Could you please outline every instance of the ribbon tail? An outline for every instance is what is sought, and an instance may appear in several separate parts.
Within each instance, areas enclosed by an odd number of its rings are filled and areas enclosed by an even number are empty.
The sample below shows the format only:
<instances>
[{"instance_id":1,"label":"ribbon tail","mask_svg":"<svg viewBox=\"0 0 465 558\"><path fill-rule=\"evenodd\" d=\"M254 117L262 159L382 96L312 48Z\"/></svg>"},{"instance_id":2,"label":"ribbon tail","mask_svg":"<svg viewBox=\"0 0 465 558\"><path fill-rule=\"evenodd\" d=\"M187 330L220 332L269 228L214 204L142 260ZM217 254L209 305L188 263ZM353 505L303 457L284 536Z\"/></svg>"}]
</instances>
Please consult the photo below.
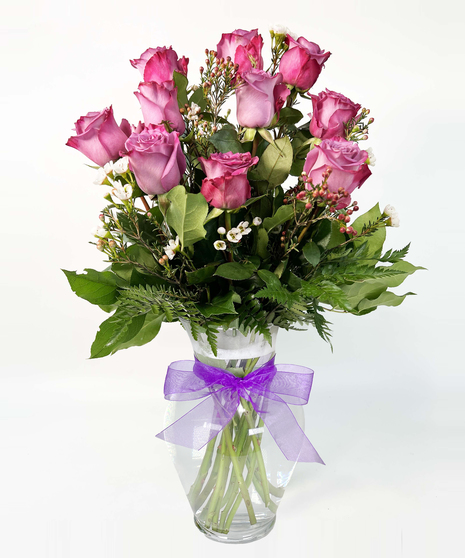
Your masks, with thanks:
<instances>
[{"instance_id":1,"label":"ribbon tail","mask_svg":"<svg viewBox=\"0 0 465 558\"><path fill-rule=\"evenodd\" d=\"M286 458L291 461L306 462L315 462L325 464L314 447L311 443L298 423L290 407L282 400L280 401L269 399L266 402L266 409L256 409L278 446Z\"/></svg>"},{"instance_id":2,"label":"ribbon tail","mask_svg":"<svg viewBox=\"0 0 465 558\"><path fill-rule=\"evenodd\" d=\"M233 418L237 405L235 408L228 405L224 406L219 406L215 401L214 397L210 396L200 403L169 426L155 436L167 442L190 448L195 450L199 450L203 447L219 433Z\"/></svg>"}]
</instances>

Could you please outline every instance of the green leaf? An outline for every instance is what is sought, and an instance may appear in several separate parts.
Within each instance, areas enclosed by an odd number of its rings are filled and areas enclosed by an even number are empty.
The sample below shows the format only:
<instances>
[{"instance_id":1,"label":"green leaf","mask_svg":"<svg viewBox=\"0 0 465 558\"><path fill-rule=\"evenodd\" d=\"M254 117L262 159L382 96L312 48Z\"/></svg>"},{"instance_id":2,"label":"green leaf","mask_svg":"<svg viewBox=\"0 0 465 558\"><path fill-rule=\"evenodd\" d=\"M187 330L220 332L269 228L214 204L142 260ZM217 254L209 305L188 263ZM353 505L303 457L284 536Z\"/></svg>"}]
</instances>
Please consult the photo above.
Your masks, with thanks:
<instances>
[{"instance_id":1,"label":"green leaf","mask_svg":"<svg viewBox=\"0 0 465 558\"><path fill-rule=\"evenodd\" d=\"M151 270L155 270L160 268L153 255L148 249L139 245L135 244L128 247L126 251L128 258L136 264L139 264Z\"/></svg>"},{"instance_id":2,"label":"green leaf","mask_svg":"<svg viewBox=\"0 0 465 558\"><path fill-rule=\"evenodd\" d=\"M219 276L227 279L236 280L242 280L249 279L253 274L258 267L253 263L247 263L229 262L223 264L219 266L214 276Z\"/></svg>"},{"instance_id":3,"label":"green leaf","mask_svg":"<svg viewBox=\"0 0 465 558\"><path fill-rule=\"evenodd\" d=\"M117 286L126 284L126 282L110 271L99 272L92 269L85 269L86 274L78 274L73 271L62 270L65 274L69 282L71 288L75 294L93 304L106 306L114 304L117 300L118 296Z\"/></svg>"},{"instance_id":4,"label":"green leaf","mask_svg":"<svg viewBox=\"0 0 465 558\"><path fill-rule=\"evenodd\" d=\"M354 247L366 241L368 245L368 255L374 255L381 252L386 236L385 226L384 225L374 230L376 231L372 234L354 239ZM360 234L365 226L367 227L371 224L375 223L381 216L381 212L379 208L379 204L377 204L367 212L359 216L351 226Z\"/></svg>"},{"instance_id":5,"label":"green leaf","mask_svg":"<svg viewBox=\"0 0 465 558\"><path fill-rule=\"evenodd\" d=\"M120 345L117 350L120 350L135 346L141 346L153 340L158 334L162 325L164 316L162 313L158 315L152 312L145 315L145 319L142 326L136 335L127 342Z\"/></svg>"},{"instance_id":6,"label":"green leaf","mask_svg":"<svg viewBox=\"0 0 465 558\"><path fill-rule=\"evenodd\" d=\"M216 265L208 265L195 271L191 272L186 272L187 281L189 285L199 284L208 281L214 274L216 269Z\"/></svg>"},{"instance_id":7,"label":"green leaf","mask_svg":"<svg viewBox=\"0 0 465 558\"><path fill-rule=\"evenodd\" d=\"M397 306L401 304L406 297L410 295L414 295L416 293L409 292L405 294L400 296L388 291L386 291L378 297L374 299L364 299L359 303L358 308L358 312L365 312L368 310L372 310L381 305L386 306Z\"/></svg>"},{"instance_id":8,"label":"green leaf","mask_svg":"<svg viewBox=\"0 0 465 558\"><path fill-rule=\"evenodd\" d=\"M230 314L238 314L234 306L234 302L240 302L240 296L233 291L229 291L226 295L222 296L218 296L213 299L211 303L207 304L198 304L196 305L198 309L204 316L208 318L213 315Z\"/></svg>"},{"instance_id":9,"label":"green leaf","mask_svg":"<svg viewBox=\"0 0 465 558\"><path fill-rule=\"evenodd\" d=\"M181 245L183 249L206 237L206 231L203 225L205 221L208 211L208 205L204 197L201 193L197 194L188 194L183 186L177 186L166 194L167 199L171 202L166 213L166 218L168 225L174 229L179 237Z\"/></svg>"},{"instance_id":10,"label":"green leaf","mask_svg":"<svg viewBox=\"0 0 465 558\"><path fill-rule=\"evenodd\" d=\"M230 152L235 153L244 153L244 148L237 138L237 132L235 128L231 126L224 126L222 129L212 135L209 140L219 152L224 153Z\"/></svg>"},{"instance_id":11,"label":"green leaf","mask_svg":"<svg viewBox=\"0 0 465 558\"><path fill-rule=\"evenodd\" d=\"M289 175L293 159L293 153L291 144L289 138L286 136L283 138L278 139L267 147L263 153L257 166L256 171L260 178L267 181L270 186L276 186L283 183Z\"/></svg>"},{"instance_id":12,"label":"green leaf","mask_svg":"<svg viewBox=\"0 0 465 558\"><path fill-rule=\"evenodd\" d=\"M322 220L317 232L313 238L313 241L320 246L325 250L329 250L341 244L346 240L344 235L339 230L340 224L334 221L331 221L327 219Z\"/></svg>"},{"instance_id":13,"label":"green leaf","mask_svg":"<svg viewBox=\"0 0 465 558\"><path fill-rule=\"evenodd\" d=\"M187 94L187 89L188 81L187 77L182 74L178 72L174 71L173 74L173 79L177 88L177 94L178 104L180 108L184 108L185 104L188 103Z\"/></svg>"},{"instance_id":14,"label":"green leaf","mask_svg":"<svg viewBox=\"0 0 465 558\"><path fill-rule=\"evenodd\" d=\"M284 205L279 207L275 214L271 217L265 218L263 222L264 227L268 232L274 228L285 223L294 216L294 211L292 206L288 205Z\"/></svg>"},{"instance_id":15,"label":"green leaf","mask_svg":"<svg viewBox=\"0 0 465 558\"><path fill-rule=\"evenodd\" d=\"M142 328L145 320L145 315L139 315L135 317L120 317L118 309L114 315L107 319L101 324L91 348L91 354L90 358L100 358L114 353L123 345L127 343L137 335Z\"/></svg>"},{"instance_id":16,"label":"green leaf","mask_svg":"<svg viewBox=\"0 0 465 558\"><path fill-rule=\"evenodd\" d=\"M223 214L224 210L219 208L212 208L208 214L205 220L204 224L205 224L212 220L217 218L218 217L222 214Z\"/></svg>"},{"instance_id":17,"label":"green leaf","mask_svg":"<svg viewBox=\"0 0 465 558\"><path fill-rule=\"evenodd\" d=\"M257 232L257 236L256 253L260 258L265 259L269 257L268 247L269 237L267 232L264 228L260 227Z\"/></svg>"},{"instance_id":18,"label":"green leaf","mask_svg":"<svg viewBox=\"0 0 465 558\"><path fill-rule=\"evenodd\" d=\"M320 259L320 251L317 244L313 241L309 241L303 248L302 252L307 261L312 265L315 266L319 263Z\"/></svg>"},{"instance_id":19,"label":"green leaf","mask_svg":"<svg viewBox=\"0 0 465 558\"><path fill-rule=\"evenodd\" d=\"M299 110L289 107L285 107L281 109L279 119L277 126L278 127L284 124L296 124L303 118L303 114Z\"/></svg>"},{"instance_id":20,"label":"green leaf","mask_svg":"<svg viewBox=\"0 0 465 558\"><path fill-rule=\"evenodd\" d=\"M189 99L189 104L190 106L193 102L194 103L200 107L202 112L206 109L207 103L203 93L203 89L204 88L200 87L195 91L194 91Z\"/></svg>"}]
</instances>

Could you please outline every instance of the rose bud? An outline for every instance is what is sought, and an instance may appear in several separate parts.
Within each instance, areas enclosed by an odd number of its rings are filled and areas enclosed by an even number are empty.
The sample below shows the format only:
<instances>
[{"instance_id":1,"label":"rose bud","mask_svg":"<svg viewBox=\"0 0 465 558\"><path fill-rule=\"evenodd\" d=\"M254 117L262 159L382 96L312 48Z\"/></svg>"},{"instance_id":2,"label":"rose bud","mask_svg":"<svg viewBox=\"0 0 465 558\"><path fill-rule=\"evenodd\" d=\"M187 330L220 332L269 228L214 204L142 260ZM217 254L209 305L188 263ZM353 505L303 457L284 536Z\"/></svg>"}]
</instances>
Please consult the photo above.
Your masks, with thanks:
<instances>
[{"instance_id":1,"label":"rose bud","mask_svg":"<svg viewBox=\"0 0 465 558\"><path fill-rule=\"evenodd\" d=\"M185 124L179 110L177 98L177 89L172 81L167 81L160 85L155 82L144 82L139 84L139 91L134 93L140 102L145 124L159 125L164 121L168 121L172 129L182 133L185 131Z\"/></svg>"},{"instance_id":2,"label":"rose bud","mask_svg":"<svg viewBox=\"0 0 465 558\"><path fill-rule=\"evenodd\" d=\"M202 183L201 192L209 203L214 207L224 209L236 209L245 203L251 196L251 187L245 174L234 175L229 174L213 178L205 178Z\"/></svg>"},{"instance_id":3,"label":"rose bud","mask_svg":"<svg viewBox=\"0 0 465 558\"><path fill-rule=\"evenodd\" d=\"M145 82L154 82L161 84L166 81L172 81L174 71L187 76L187 70L189 59L183 57L179 60L176 53L171 46L168 50L166 47L148 48L139 59L131 60L131 65L139 70L143 77Z\"/></svg>"},{"instance_id":4,"label":"rose bud","mask_svg":"<svg viewBox=\"0 0 465 558\"><path fill-rule=\"evenodd\" d=\"M242 75L244 82L236 91L237 111L237 120L242 127L255 128L266 127L270 125L275 115L279 118L279 113L287 97L290 93L289 89L282 82L282 74L278 73L273 76L266 72L261 70L252 70Z\"/></svg>"},{"instance_id":5,"label":"rose bud","mask_svg":"<svg viewBox=\"0 0 465 558\"><path fill-rule=\"evenodd\" d=\"M317 44L308 41L302 37L296 40L289 35L286 38L289 44L289 50L285 52L280 61L279 70L283 75L283 80L286 84L295 86L300 91L306 91L312 87L318 78L324 64L329 57L331 53L322 51Z\"/></svg>"},{"instance_id":6,"label":"rose bud","mask_svg":"<svg viewBox=\"0 0 465 558\"><path fill-rule=\"evenodd\" d=\"M310 133L315 137L323 139L329 139L338 136L344 136L345 132L345 125L356 116L362 105L353 102L341 94L326 89L326 92L322 92L317 95L311 95L313 106L313 113L310 124Z\"/></svg>"},{"instance_id":7,"label":"rose bud","mask_svg":"<svg viewBox=\"0 0 465 558\"><path fill-rule=\"evenodd\" d=\"M134 133L128 138L125 145L130 168L135 175L139 187L146 193L151 195L160 194L167 192L180 183L182 176L186 169L186 162L179 139L179 132L168 133L163 126L148 125L140 134Z\"/></svg>"},{"instance_id":8,"label":"rose bud","mask_svg":"<svg viewBox=\"0 0 465 558\"><path fill-rule=\"evenodd\" d=\"M332 193L344 192L348 195L341 198L335 208L340 209L349 205L350 201L350 195L355 189L360 187L371 174L367 164L365 162L367 158L367 152L360 149L356 142L351 142L339 137L328 140L323 140L320 144L315 146L308 154L304 165L304 169L316 185L323 181L323 176L329 166L332 170L327 181L327 186Z\"/></svg>"},{"instance_id":9,"label":"rose bud","mask_svg":"<svg viewBox=\"0 0 465 558\"><path fill-rule=\"evenodd\" d=\"M77 135L69 138L66 145L74 148L80 151L96 164L102 167L111 160L119 159L119 152L124 149L124 145L128 137L131 133L131 128L127 120L123 119L119 127L114 119L112 107L111 106L100 112L90 112L85 116L81 117L75 124L75 130Z\"/></svg>"}]
</instances>

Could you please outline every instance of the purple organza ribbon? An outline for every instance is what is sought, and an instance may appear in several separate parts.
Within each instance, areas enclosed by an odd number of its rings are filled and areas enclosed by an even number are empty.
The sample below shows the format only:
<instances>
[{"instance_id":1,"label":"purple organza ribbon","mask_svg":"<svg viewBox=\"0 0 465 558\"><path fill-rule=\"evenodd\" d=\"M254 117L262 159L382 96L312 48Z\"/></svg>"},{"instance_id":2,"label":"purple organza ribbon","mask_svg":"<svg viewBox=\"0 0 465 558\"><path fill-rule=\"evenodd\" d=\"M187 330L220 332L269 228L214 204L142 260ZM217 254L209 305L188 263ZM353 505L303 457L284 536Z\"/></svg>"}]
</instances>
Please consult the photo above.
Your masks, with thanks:
<instances>
[{"instance_id":1,"label":"purple organza ribbon","mask_svg":"<svg viewBox=\"0 0 465 558\"><path fill-rule=\"evenodd\" d=\"M313 446L300 427L288 404L303 405L308 402L313 380L313 370L302 366L285 364L274 365L274 358L242 378L233 375L225 370L208 365L198 361L176 361L169 365L164 387L165 398L172 401L184 401L205 398L202 402L157 435L157 437L171 443L198 450L203 447L221 431L231 421L239 406L241 398L250 402L254 409L261 418L284 455L288 460L295 461L324 463Z\"/></svg>"}]
</instances>

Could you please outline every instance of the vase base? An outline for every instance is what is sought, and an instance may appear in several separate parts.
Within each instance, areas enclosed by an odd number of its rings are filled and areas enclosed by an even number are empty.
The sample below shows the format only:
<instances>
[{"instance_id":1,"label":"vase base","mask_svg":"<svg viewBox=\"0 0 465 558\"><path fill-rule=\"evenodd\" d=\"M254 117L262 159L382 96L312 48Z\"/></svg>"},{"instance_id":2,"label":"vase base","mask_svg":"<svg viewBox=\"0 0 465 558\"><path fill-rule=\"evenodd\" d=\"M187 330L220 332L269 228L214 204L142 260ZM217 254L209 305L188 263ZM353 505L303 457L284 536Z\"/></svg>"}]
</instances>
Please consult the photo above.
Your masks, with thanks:
<instances>
[{"instance_id":1,"label":"vase base","mask_svg":"<svg viewBox=\"0 0 465 558\"><path fill-rule=\"evenodd\" d=\"M217 542L229 544L243 544L253 542L263 538L270 533L274 526L276 520L276 516L269 518L268 521L259 521L256 525L251 525L247 522L232 525L228 533L221 533L205 527L205 525L200 522L196 516L194 516L194 521L196 526L206 537Z\"/></svg>"}]
</instances>

